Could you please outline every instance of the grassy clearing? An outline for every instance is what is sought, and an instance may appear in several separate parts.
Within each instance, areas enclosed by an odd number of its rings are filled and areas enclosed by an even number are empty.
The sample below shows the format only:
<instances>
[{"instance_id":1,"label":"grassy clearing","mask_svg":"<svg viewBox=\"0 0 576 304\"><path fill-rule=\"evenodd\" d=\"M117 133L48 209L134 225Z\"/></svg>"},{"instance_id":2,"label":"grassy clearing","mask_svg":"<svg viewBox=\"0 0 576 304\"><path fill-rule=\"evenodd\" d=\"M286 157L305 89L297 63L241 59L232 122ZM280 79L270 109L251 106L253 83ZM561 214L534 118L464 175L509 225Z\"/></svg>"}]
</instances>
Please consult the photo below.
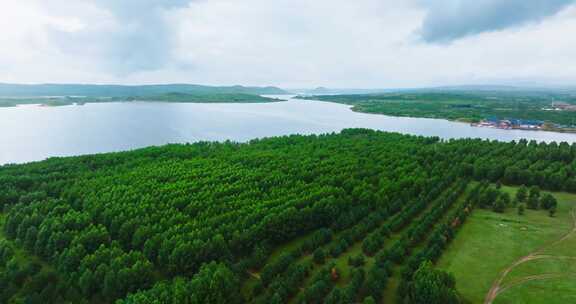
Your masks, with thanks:
<instances>
[{"instance_id":1,"label":"grassy clearing","mask_svg":"<svg viewBox=\"0 0 576 304\"><path fill-rule=\"evenodd\" d=\"M569 211L573 208L576 201L576 195L561 193L553 193L558 200L558 212L554 218L549 217L547 212L543 210L527 210L524 216L518 215L515 209L509 209L501 215L488 210L475 210L456 238L438 263L439 267L452 273L456 276L458 289L465 299L473 303L482 303L490 287L504 269L520 258L560 238L571 229L572 223ZM565 265L551 265L547 262L533 260L528 262L520 268L514 269L504 281L504 285L512 281L528 275L542 274L552 272ZM515 286L498 297L496 303L540 303L530 302L505 301L505 294L511 294L513 290L522 290ZM530 293L530 297L526 295L526 301L539 295L539 291L523 287L525 294ZM568 240L558 246L567 252L576 245ZM551 279L549 283L543 282L535 283L545 289L558 283ZM572 287L572 293L576 294L576 280L569 284L563 284L564 288ZM515 194L517 188L509 187L503 187L504 191ZM557 263L576 263L576 260L570 261L563 260ZM555 289L550 289L545 293L549 296ZM527 283L521 286L528 286L532 283Z\"/></svg>"},{"instance_id":2,"label":"grassy clearing","mask_svg":"<svg viewBox=\"0 0 576 304\"><path fill-rule=\"evenodd\" d=\"M400 277L399 268L400 267L396 266L393 269L393 275L390 277L388 282L384 291L383 299L383 303L397 303L397 299L396 292L400 284Z\"/></svg>"},{"instance_id":3,"label":"grassy clearing","mask_svg":"<svg viewBox=\"0 0 576 304\"><path fill-rule=\"evenodd\" d=\"M498 296L494 303L499 304L513 303L516 304L559 304L576 303L576 294L575 290L576 284L576 276L568 276L559 278L546 280L528 282L524 284L510 289Z\"/></svg>"},{"instance_id":4,"label":"grassy clearing","mask_svg":"<svg viewBox=\"0 0 576 304\"><path fill-rule=\"evenodd\" d=\"M340 277L336 285L340 287L344 287L350 282L352 271L354 267L348 264L349 257L355 257L359 255L363 255L365 259L365 266L369 259L371 265L373 262L373 258L365 255L363 253L361 245L362 245L362 241L360 241L351 246L347 251L342 254L336 259L334 261L339 272Z\"/></svg>"},{"instance_id":5,"label":"grassy clearing","mask_svg":"<svg viewBox=\"0 0 576 304\"><path fill-rule=\"evenodd\" d=\"M505 279L504 284L514 283L529 276L535 276L545 274L565 274L576 273L576 261L568 259L548 258L542 258L544 259L533 260L519 265L511 271L507 278Z\"/></svg>"},{"instance_id":6,"label":"grassy clearing","mask_svg":"<svg viewBox=\"0 0 576 304\"><path fill-rule=\"evenodd\" d=\"M576 235L571 235L570 237L565 240L565 241L558 244L552 246L543 251L543 254L551 254L559 256L576 256Z\"/></svg>"}]
</instances>

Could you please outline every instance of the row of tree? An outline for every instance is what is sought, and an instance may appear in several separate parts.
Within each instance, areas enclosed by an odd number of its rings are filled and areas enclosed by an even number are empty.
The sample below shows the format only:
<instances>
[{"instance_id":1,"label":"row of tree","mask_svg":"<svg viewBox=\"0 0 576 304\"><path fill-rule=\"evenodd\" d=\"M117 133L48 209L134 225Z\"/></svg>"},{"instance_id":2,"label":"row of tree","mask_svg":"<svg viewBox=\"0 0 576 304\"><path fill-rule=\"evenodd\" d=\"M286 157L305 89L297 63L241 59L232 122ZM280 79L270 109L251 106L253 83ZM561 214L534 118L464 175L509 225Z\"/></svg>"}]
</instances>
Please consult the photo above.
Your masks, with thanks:
<instances>
[{"instance_id":1,"label":"row of tree","mask_svg":"<svg viewBox=\"0 0 576 304\"><path fill-rule=\"evenodd\" d=\"M475 207L479 205L482 201L486 192L490 192L491 189L488 183L479 183L469 191L465 199L452 211L443 220L430 234L427 242L424 247L415 254L411 255L403 267L401 274L401 281L397 290L397 298L399 303L414 304L427 303L431 304L458 303L462 302L455 288L455 281L453 276L440 270L434 269L432 263L437 261L450 242L454 239L456 233L462 226Z\"/></svg>"}]
</instances>

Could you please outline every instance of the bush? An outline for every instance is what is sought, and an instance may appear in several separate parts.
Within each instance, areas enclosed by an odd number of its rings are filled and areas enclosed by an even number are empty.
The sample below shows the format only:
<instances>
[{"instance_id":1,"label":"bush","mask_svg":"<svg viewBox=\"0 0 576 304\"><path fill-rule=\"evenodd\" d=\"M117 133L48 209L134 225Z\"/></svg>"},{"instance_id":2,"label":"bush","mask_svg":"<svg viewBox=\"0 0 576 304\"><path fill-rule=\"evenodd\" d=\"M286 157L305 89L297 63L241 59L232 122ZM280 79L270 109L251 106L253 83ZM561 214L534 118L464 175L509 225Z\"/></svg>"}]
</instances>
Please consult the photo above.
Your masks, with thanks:
<instances>
[{"instance_id":1,"label":"bush","mask_svg":"<svg viewBox=\"0 0 576 304\"><path fill-rule=\"evenodd\" d=\"M522 203L518 205L517 209L518 215L524 215L525 211L525 205Z\"/></svg>"},{"instance_id":2,"label":"bush","mask_svg":"<svg viewBox=\"0 0 576 304\"><path fill-rule=\"evenodd\" d=\"M325 260L325 253L323 249L321 248L319 248L315 250L313 255L313 259L316 264L323 264Z\"/></svg>"}]
</instances>

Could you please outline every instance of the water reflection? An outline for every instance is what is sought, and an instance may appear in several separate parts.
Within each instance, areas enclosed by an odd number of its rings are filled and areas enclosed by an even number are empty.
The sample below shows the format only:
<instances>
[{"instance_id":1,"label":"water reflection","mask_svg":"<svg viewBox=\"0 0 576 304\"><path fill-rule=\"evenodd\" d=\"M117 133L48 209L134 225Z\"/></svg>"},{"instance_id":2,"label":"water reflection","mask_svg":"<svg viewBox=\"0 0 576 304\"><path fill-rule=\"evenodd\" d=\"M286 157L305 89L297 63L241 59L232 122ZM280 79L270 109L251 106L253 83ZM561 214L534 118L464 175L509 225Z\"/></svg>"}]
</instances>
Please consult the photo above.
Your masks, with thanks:
<instances>
[{"instance_id":1,"label":"water reflection","mask_svg":"<svg viewBox=\"0 0 576 304\"><path fill-rule=\"evenodd\" d=\"M576 142L576 134L513 130L514 131L472 127L467 124L431 119L393 117L352 112L346 105L323 102L295 100L290 99L285 102L262 104L194 104L172 103L116 103L58 107L23 106L14 108L0 108L0 163L17 163L39 160L54 156L65 156L127 150L153 145L211 140L247 141L256 138L292 134L314 134L340 131L345 128L359 127L411 134L449 138L473 137L509 141L523 138L549 142L556 141Z\"/></svg>"}]
</instances>

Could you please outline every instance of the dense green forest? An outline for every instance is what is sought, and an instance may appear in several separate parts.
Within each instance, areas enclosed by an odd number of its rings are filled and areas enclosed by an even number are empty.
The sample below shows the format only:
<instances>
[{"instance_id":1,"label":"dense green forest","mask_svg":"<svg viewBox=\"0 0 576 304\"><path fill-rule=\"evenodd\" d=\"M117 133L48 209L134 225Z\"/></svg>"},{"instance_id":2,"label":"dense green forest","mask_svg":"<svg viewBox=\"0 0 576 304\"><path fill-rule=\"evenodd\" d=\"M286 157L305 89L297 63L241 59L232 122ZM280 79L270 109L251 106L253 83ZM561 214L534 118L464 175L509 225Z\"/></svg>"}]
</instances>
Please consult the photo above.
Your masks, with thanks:
<instances>
[{"instance_id":1,"label":"dense green forest","mask_svg":"<svg viewBox=\"0 0 576 304\"><path fill-rule=\"evenodd\" d=\"M576 126L576 113L572 111L553 111L544 109L550 108L553 102L563 102L576 104L576 96L572 93L565 93L542 91L417 91L413 92L378 94L308 96L303 96L299 98L336 102L352 105L354 110L360 112L383 114L394 116L437 118L474 122L489 118L539 120L567 126Z\"/></svg>"},{"instance_id":2,"label":"dense green forest","mask_svg":"<svg viewBox=\"0 0 576 304\"><path fill-rule=\"evenodd\" d=\"M519 141L508 143L475 139L445 140L360 129L349 129L337 134L303 136L297 135L257 140L246 143L201 143L148 148L127 152L65 158L52 158L41 162L0 167L0 303L380 303L462 303L453 276L436 268L434 264L476 207L500 212L508 206L516 205L553 214L556 202L548 196L540 194L540 189L576 192L576 144ZM512 197L499 190L499 184L524 185L521 196Z\"/></svg>"}]
</instances>

